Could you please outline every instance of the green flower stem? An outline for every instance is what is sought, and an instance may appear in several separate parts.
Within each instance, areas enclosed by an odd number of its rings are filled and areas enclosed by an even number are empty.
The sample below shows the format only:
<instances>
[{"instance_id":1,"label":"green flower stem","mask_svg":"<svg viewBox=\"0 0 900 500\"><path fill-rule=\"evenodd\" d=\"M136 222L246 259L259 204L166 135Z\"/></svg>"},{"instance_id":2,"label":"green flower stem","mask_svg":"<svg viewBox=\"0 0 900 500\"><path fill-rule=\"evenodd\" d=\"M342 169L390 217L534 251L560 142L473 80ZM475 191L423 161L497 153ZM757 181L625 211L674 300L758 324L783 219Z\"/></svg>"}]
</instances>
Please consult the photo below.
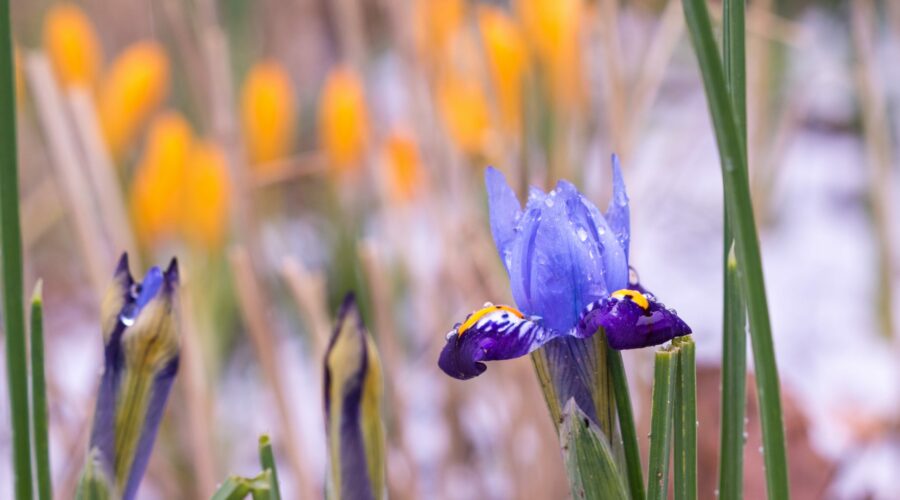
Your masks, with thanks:
<instances>
[{"instance_id":1,"label":"green flower stem","mask_svg":"<svg viewBox=\"0 0 900 500\"><path fill-rule=\"evenodd\" d=\"M31 366L32 378L31 382L32 414L34 434L34 449L37 481L38 499L43 500L52 500L52 490L49 454L48 419L45 382L42 304L42 282L39 281L35 287L31 304L30 341Z\"/></svg>"},{"instance_id":2,"label":"green flower stem","mask_svg":"<svg viewBox=\"0 0 900 500\"><path fill-rule=\"evenodd\" d=\"M649 456L647 498L654 500L666 500L668 491L668 481L669 459L672 438L671 434L673 406L672 402L678 350L675 346L667 350L660 350L656 352L654 381L652 393L650 447Z\"/></svg>"},{"instance_id":3,"label":"green flower stem","mask_svg":"<svg viewBox=\"0 0 900 500\"><path fill-rule=\"evenodd\" d=\"M697 432L696 377L695 346L691 336L677 337L673 343L678 348L677 372L675 386L674 429L674 496L676 500L695 500L697 496Z\"/></svg>"},{"instance_id":4,"label":"green flower stem","mask_svg":"<svg viewBox=\"0 0 900 500\"><path fill-rule=\"evenodd\" d=\"M639 447L626 373L621 352L614 349L608 349L607 357L614 389L618 420L624 448L625 460L625 470L626 478L632 500L644 500L646 495L644 487Z\"/></svg>"},{"instance_id":5,"label":"green flower stem","mask_svg":"<svg viewBox=\"0 0 900 500\"><path fill-rule=\"evenodd\" d=\"M715 130L722 168L727 216L733 228L742 295L746 302L754 360L762 430L768 498L777 500L789 498L786 451L778 375L768 311L762 266L739 123L727 87L722 63L714 37L705 0L682 0L688 27L701 70L709 107Z\"/></svg>"},{"instance_id":6,"label":"green flower stem","mask_svg":"<svg viewBox=\"0 0 900 500\"><path fill-rule=\"evenodd\" d=\"M21 499L32 499L32 478L30 448L27 356L24 310L21 233L20 228L17 163L15 81L9 5L9 0L0 0L0 234L0 250L2 254L3 289L3 314L5 322L7 377L9 388L15 497Z\"/></svg>"}]
</instances>

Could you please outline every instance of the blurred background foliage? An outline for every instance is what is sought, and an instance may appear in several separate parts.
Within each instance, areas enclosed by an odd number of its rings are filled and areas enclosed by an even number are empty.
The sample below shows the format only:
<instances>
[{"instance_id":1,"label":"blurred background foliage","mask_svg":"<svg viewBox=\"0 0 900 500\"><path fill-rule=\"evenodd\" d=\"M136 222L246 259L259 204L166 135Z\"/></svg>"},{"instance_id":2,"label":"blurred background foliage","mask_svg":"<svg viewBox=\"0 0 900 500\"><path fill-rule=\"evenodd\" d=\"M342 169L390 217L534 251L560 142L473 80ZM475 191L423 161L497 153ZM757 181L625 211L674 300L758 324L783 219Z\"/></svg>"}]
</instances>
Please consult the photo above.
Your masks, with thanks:
<instances>
[{"instance_id":1,"label":"blurred background foliage","mask_svg":"<svg viewBox=\"0 0 900 500\"><path fill-rule=\"evenodd\" d=\"M483 300L510 301L486 219L482 168L491 163L505 172L525 198L528 184L548 188L561 178L571 179L600 204L609 196L606 159L614 151L622 157L634 214L634 261L697 331L701 498L713 498L717 442L721 201L715 149L699 78L677 0L524 0L484 2L458 0L58 1L12 1L19 93L19 132L26 287L44 278L48 392L54 480L60 499L69 496L82 465L100 356L98 304L118 252L129 250L136 268L177 255L183 264L183 364L141 498L205 498L227 473L256 473L255 435L271 434L286 498L320 495L325 466L322 412L322 360L337 304L352 289L385 362L388 486L391 498L560 498L567 488L553 430L528 361L509 362L465 386L440 374L434 364L446 330ZM890 473L900 467L900 404L898 356L897 116L900 3L874 0L754 0L748 10L750 171L761 234L786 403L786 424L795 498L895 498L900 492ZM652 355L628 354L640 430L646 436ZM747 498L764 489L754 398L750 397L746 468ZM11 485L8 465L1 466L0 485Z\"/></svg>"}]
</instances>

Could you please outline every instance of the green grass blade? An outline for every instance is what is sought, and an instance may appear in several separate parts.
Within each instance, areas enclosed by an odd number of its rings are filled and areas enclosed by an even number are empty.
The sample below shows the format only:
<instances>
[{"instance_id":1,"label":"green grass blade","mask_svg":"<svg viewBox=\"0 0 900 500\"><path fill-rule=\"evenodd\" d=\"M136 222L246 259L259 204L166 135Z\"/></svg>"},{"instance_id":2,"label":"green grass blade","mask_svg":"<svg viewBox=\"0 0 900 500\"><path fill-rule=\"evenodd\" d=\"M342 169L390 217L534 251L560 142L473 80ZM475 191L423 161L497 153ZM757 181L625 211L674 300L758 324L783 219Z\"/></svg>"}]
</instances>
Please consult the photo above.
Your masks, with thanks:
<instances>
[{"instance_id":1,"label":"green grass blade","mask_svg":"<svg viewBox=\"0 0 900 500\"><path fill-rule=\"evenodd\" d=\"M39 281L35 287L31 304L30 340L31 368L32 375L31 382L32 413L34 436L34 452L35 458L38 499L43 500L52 500L52 488L50 468L48 431L48 418L46 396L44 361L44 350L42 304L42 282Z\"/></svg>"},{"instance_id":2,"label":"green grass blade","mask_svg":"<svg viewBox=\"0 0 900 500\"><path fill-rule=\"evenodd\" d=\"M608 349L607 354L615 396L619 425L623 443L625 459L625 474L632 500L644 500L646 496L644 486L639 446L626 374L621 352L614 349Z\"/></svg>"},{"instance_id":3,"label":"green grass blade","mask_svg":"<svg viewBox=\"0 0 900 500\"><path fill-rule=\"evenodd\" d=\"M243 478L233 476L226 479L220 486L210 499L213 500L242 500L252 491L247 481Z\"/></svg>"},{"instance_id":4,"label":"green grass blade","mask_svg":"<svg viewBox=\"0 0 900 500\"><path fill-rule=\"evenodd\" d=\"M0 251L2 255L3 289L3 315L5 320L7 377L9 388L15 497L21 499L32 499L32 477L30 451L27 355L24 310L22 247L19 214L14 67L9 5L9 0L0 0Z\"/></svg>"},{"instance_id":5,"label":"green grass blade","mask_svg":"<svg viewBox=\"0 0 900 500\"><path fill-rule=\"evenodd\" d=\"M727 88L723 68L714 37L705 0L683 0L684 12L694 48L697 55L716 135L722 168L727 215L734 233L742 296L746 302L755 367L763 440L768 497L777 500L789 498L784 428L782 416L779 381L769 318L761 259L739 126Z\"/></svg>"},{"instance_id":6,"label":"green grass blade","mask_svg":"<svg viewBox=\"0 0 900 500\"><path fill-rule=\"evenodd\" d=\"M653 500L666 500L668 491L668 479L669 459L671 446L672 414L673 406L672 402L676 364L677 347L669 350L660 350L656 352L654 382L652 392L650 447L649 456L647 498Z\"/></svg>"},{"instance_id":7,"label":"green grass blade","mask_svg":"<svg viewBox=\"0 0 900 500\"><path fill-rule=\"evenodd\" d=\"M737 262L732 248L727 261L725 279L725 302L723 340L721 426L720 443L719 488L721 498L741 498L743 478L744 424L746 392L746 319L744 306L740 299L740 293L737 275Z\"/></svg>"},{"instance_id":8,"label":"green grass blade","mask_svg":"<svg viewBox=\"0 0 900 500\"><path fill-rule=\"evenodd\" d=\"M723 24L724 68L727 87L732 103L742 143L746 149L747 141L746 79L745 21L745 0L723 0ZM746 166L746 150L744 154Z\"/></svg>"},{"instance_id":9,"label":"green grass blade","mask_svg":"<svg viewBox=\"0 0 900 500\"><path fill-rule=\"evenodd\" d=\"M271 441L268 435L262 435L259 440L259 446L260 462L263 469L271 471L271 488L270 496L271 500L280 500L280 489L276 465Z\"/></svg>"},{"instance_id":10,"label":"green grass blade","mask_svg":"<svg viewBox=\"0 0 900 500\"><path fill-rule=\"evenodd\" d=\"M559 437L571 490L571 498L624 500L628 498L623 480L616 467L612 452L602 432L575 403L571 398L564 408Z\"/></svg>"},{"instance_id":11,"label":"green grass blade","mask_svg":"<svg viewBox=\"0 0 900 500\"><path fill-rule=\"evenodd\" d=\"M678 347L677 362L677 370L675 386L674 429L674 494L675 500L695 500L697 496L697 430L696 379L695 346L691 336L676 338L674 344Z\"/></svg>"}]
</instances>

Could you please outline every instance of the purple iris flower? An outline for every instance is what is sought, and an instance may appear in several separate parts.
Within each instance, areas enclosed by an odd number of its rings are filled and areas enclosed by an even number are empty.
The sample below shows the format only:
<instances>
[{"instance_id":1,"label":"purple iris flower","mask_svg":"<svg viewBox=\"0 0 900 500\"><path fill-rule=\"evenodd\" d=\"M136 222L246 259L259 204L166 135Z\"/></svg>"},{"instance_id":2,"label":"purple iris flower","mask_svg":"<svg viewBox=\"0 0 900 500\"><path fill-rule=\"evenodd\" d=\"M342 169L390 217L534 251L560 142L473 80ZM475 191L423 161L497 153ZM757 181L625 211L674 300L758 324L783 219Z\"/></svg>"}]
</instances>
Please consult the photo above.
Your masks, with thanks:
<instances>
[{"instance_id":1,"label":"purple iris flower","mask_svg":"<svg viewBox=\"0 0 900 500\"><path fill-rule=\"evenodd\" d=\"M486 368L483 361L517 358L545 346L561 402L574 397L581 408L590 409L588 396L593 376L580 360L591 361L592 349L583 341L602 327L612 349L630 349L660 344L678 336L689 334L690 329L673 310L668 309L634 280L630 280L628 257L630 230L628 199L617 158L613 156L613 196L606 213L602 213L569 182L561 181L548 194L532 187L524 210L502 174L490 167L485 174L493 238L509 275L513 298L519 309L488 304L454 327L439 358L439 366L451 377L466 379L480 375Z\"/></svg>"},{"instance_id":2,"label":"purple iris flower","mask_svg":"<svg viewBox=\"0 0 900 500\"><path fill-rule=\"evenodd\" d=\"M180 352L178 326L176 316L179 275L177 262L174 258L165 271L153 266L140 282L134 280L129 269L127 254L123 254L101 305L102 326L104 339L104 367L101 377L89 448L91 460L95 460L100 470L86 469L105 478L109 488L125 500L134 498L148 462L170 390L178 368Z\"/></svg>"}]
</instances>

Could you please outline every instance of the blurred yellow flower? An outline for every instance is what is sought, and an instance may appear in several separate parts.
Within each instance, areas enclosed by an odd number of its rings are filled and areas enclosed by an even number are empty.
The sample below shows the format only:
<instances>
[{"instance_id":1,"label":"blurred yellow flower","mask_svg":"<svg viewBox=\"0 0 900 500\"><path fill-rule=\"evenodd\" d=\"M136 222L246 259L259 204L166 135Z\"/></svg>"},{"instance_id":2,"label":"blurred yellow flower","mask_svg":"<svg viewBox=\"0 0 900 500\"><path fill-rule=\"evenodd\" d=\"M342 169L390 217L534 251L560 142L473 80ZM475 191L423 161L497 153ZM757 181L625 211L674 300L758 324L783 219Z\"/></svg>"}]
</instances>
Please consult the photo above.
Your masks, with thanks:
<instances>
[{"instance_id":1,"label":"blurred yellow flower","mask_svg":"<svg viewBox=\"0 0 900 500\"><path fill-rule=\"evenodd\" d=\"M318 122L320 142L328 158L330 165L340 173L348 172L357 168L365 151L368 139L368 114L363 85L358 75L351 68L341 67L332 71L325 83L320 103Z\"/></svg>"},{"instance_id":2,"label":"blurred yellow flower","mask_svg":"<svg viewBox=\"0 0 900 500\"><path fill-rule=\"evenodd\" d=\"M243 87L241 101L243 130L250 161L254 165L266 164L288 155L293 145L296 122L296 98L293 85L287 71L279 63L272 61L259 62L251 69Z\"/></svg>"},{"instance_id":3,"label":"blurred yellow flower","mask_svg":"<svg viewBox=\"0 0 900 500\"><path fill-rule=\"evenodd\" d=\"M475 155L485 153L489 130L490 121L487 101L483 90L476 80L461 75L450 75L438 82L437 93L438 105L446 128L452 140L465 153Z\"/></svg>"},{"instance_id":4,"label":"blurred yellow flower","mask_svg":"<svg viewBox=\"0 0 900 500\"><path fill-rule=\"evenodd\" d=\"M478 23L503 124L510 133L518 130L521 117L522 95L522 79L528 63L526 47L520 29L510 17L499 8L483 5L478 8Z\"/></svg>"},{"instance_id":5,"label":"blurred yellow flower","mask_svg":"<svg viewBox=\"0 0 900 500\"><path fill-rule=\"evenodd\" d=\"M389 177L390 195L393 200L402 202L411 200L416 197L423 181L423 175L418 147L414 138L411 134L404 132L394 132L386 139L384 155Z\"/></svg>"},{"instance_id":6,"label":"blurred yellow flower","mask_svg":"<svg viewBox=\"0 0 900 500\"><path fill-rule=\"evenodd\" d=\"M168 111L156 117L150 125L145 148L136 170L132 190L132 209L139 237L145 243L157 243L174 235L178 228L178 218L182 211L182 192L187 162L193 146L194 138L190 125L180 113L173 111Z\"/></svg>"},{"instance_id":7,"label":"blurred yellow flower","mask_svg":"<svg viewBox=\"0 0 900 500\"><path fill-rule=\"evenodd\" d=\"M203 141L195 144L188 159L184 187L184 208L181 219L183 232L187 241L206 249L215 249L220 247L223 242L227 229L231 192L228 167L226 156L222 148L210 141Z\"/></svg>"},{"instance_id":8,"label":"blurred yellow flower","mask_svg":"<svg viewBox=\"0 0 900 500\"><path fill-rule=\"evenodd\" d=\"M413 15L413 27L416 46L422 56L432 61L439 61L445 53L454 35L461 29L466 12L466 3L462 0L417 0L415 4Z\"/></svg>"},{"instance_id":9,"label":"blurred yellow flower","mask_svg":"<svg viewBox=\"0 0 900 500\"><path fill-rule=\"evenodd\" d=\"M43 34L43 46L49 57L60 83L65 86L76 85L91 87L98 77L102 63L102 51L93 25L88 17L77 5L70 3L59 3L50 7L44 19Z\"/></svg>"},{"instance_id":10,"label":"blurred yellow flower","mask_svg":"<svg viewBox=\"0 0 900 500\"><path fill-rule=\"evenodd\" d=\"M113 61L102 82L98 98L101 124L111 152L116 157L120 157L133 140L150 115L163 101L168 91L169 81L169 60L161 45L153 41L141 41L130 46Z\"/></svg>"},{"instance_id":11,"label":"blurred yellow flower","mask_svg":"<svg viewBox=\"0 0 900 500\"><path fill-rule=\"evenodd\" d=\"M518 0L517 4L526 37L548 76L549 92L558 104L570 109L580 103L583 91L582 73L580 52L581 23L587 13L581 0Z\"/></svg>"}]
</instances>

